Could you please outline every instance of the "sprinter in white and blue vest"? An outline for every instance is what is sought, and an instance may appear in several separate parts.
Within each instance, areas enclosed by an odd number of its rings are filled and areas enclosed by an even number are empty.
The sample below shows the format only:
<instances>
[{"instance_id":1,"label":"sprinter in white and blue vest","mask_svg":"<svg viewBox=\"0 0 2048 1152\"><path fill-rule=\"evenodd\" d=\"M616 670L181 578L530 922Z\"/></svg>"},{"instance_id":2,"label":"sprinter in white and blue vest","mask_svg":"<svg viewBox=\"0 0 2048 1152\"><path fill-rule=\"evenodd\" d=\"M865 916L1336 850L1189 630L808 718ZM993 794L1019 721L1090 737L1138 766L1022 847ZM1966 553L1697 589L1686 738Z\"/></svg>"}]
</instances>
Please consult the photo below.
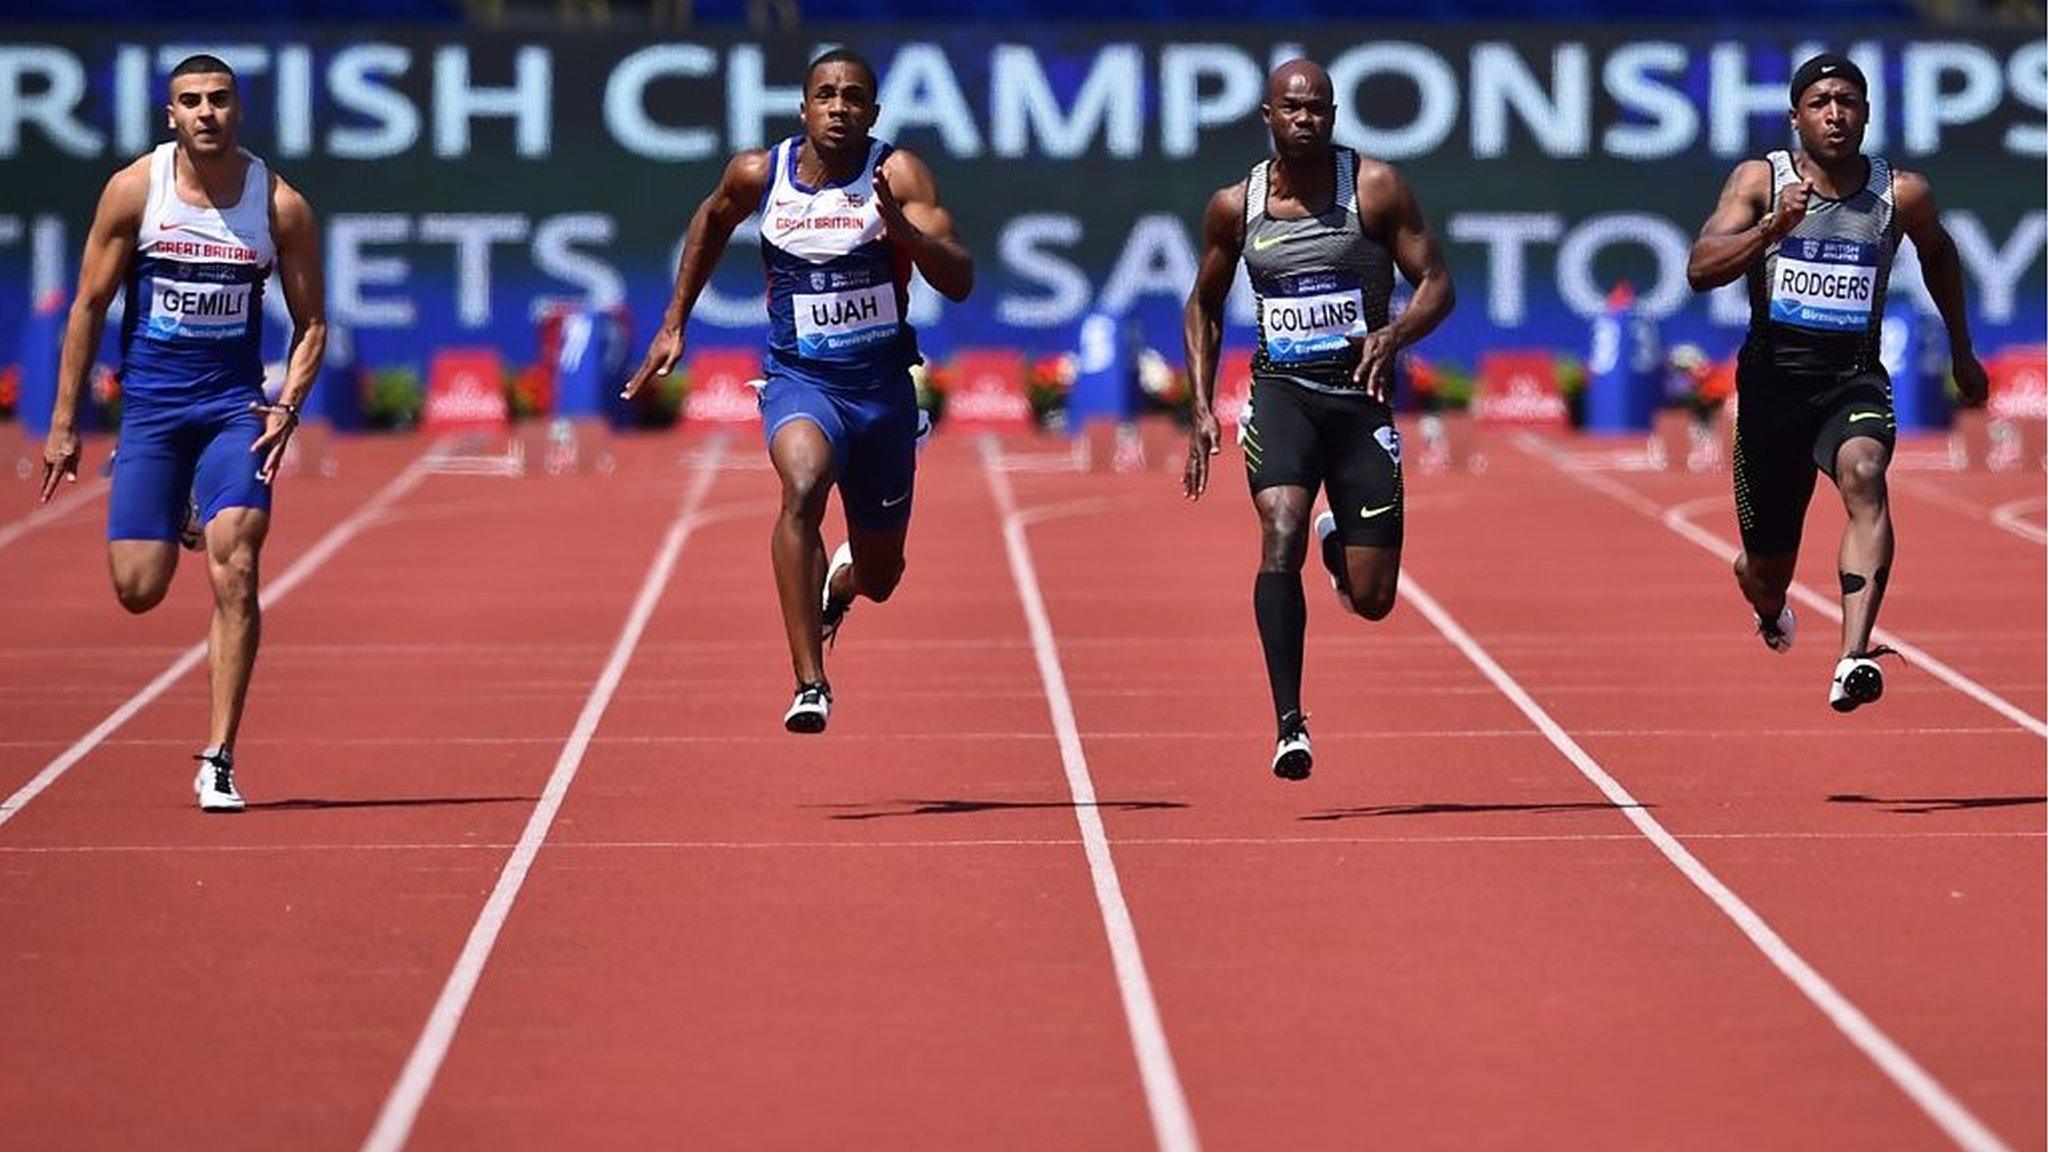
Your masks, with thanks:
<instances>
[{"instance_id":1,"label":"sprinter in white and blue vest","mask_svg":"<svg viewBox=\"0 0 2048 1152\"><path fill-rule=\"evenodd\" d=\"M1449 272L1417 201L1391 165L1332 145L1335 108L1330 80L1321 66L1293 59L1270 74L1262 113L1271 135L1274 155L1211 197L1204 218L1204 253L1183 316L1194 425L1183 481L1190 500L1204 493L1220 434L1212 405L1224 307L1240 258L1246 264L1259 308L1250 408L1240 426L1251 493L1261 524L1263 551L1252 598L1279 729L1271 770L1281 779L1306 779L1314 760L1300 697L1307 608L1301 584L1312 505L1321 488L1329 507L1313 524L1324 564L1346 608L1368 621L1383 619L1395 603L1404 527L1400 440L1390 407L1393 363L1399 351L1429 333L1450 312L1455 298ZM1400 316L1389 316L1396 267L1416 289Z\"/></svg>"},{"instance_id":2,"label":"sprinter in white and blue vest","mask_svg":"<svg viewBox=\"0 0 2048 1152\"><path fill-rule=\"evenodd\" d=\"M108 527L110 568L118 601L131 612L147 612L164 599L177 565L180 541L205 554L215 596L209 648L211 697L210 740L200 753L195 788L202 811L240 811L244 802L235 785L233 751L260 636L257 569L270 518L272 481L325 351L324 290L316 223L306 199L236 142L242 106L234 73L219 58L199 54L183 61L171 72L166 118L176 137L118 171L105 186L87 237L78 288L65 331L42 490L47 501L61 482L76 480L81 448L74 428L79 403L112 301L126 294L120 335L122 418L112 469ZM260 345L264 283L275 269L294 325L286 379L277 402L265 400Z\"/></svg>"},{"instance_id":3,"label":"sprinter in white and blue vest","mask_svg":"<svg viewBox=\"0 0 2048 1152\"><path fill-rule=\"evenodd\" d=\"M878 114L875 70L858 54L838 48L818 56L807 69L800 112L804 132L767 150L750 150L732 157L718 186L691 218L671 303L641 365L624 387L627 396L672 371L682 356L688 316L735 228L758 211L768 284L769 343L760 402L769 454L782 485L782 504L770 547L797 688L783 724L791 732L823 732L833 700L822 657L856 597L885 601L900 582L912 502L919 421L909 368L920 361L915 336L906 318L909 280L913 268L946 298L963 301L972 289L974 263L958 239L929 169L918 157L870 136ZM849 537L827 561L821 529L829 493L838 487Z\"/></svg>"},{"instance_id":4,"label":"sprinter in white and blue vest","mask_svg":"<svg viewBox=\"0 0 2048 1152\"><path fill-rule=\"evenodd\" d=\"M1737 165L1693 248L1687 274L1694 290L1703 292L1747 276L1752 318L1738 359L1734 486L1743 549L1733 568L1765 646L1781 654L1791 649L1797 624L1787 600L1807 509L1819 472L1833 479L1848 515L1838 559L1842 615L1841 645L1829 692L1830 707L1846 713L1880 698L1884 674L1875 659L1891 650L1870 645L1895 549L1885 481L1895 437L1889 377L1879 359L1879 338L1889 274L1901 236L1913 239L1928 292L1947 327L1957 388L1965 403L1982 403L1989 383L1971 348L1958 252L1940 221L1927 179L1861 152L1869 111L1866 78L1848 57L1829 53L1805 61L1792 77L1790 120L1800 147Z\"/></svg>"}]
</instances>

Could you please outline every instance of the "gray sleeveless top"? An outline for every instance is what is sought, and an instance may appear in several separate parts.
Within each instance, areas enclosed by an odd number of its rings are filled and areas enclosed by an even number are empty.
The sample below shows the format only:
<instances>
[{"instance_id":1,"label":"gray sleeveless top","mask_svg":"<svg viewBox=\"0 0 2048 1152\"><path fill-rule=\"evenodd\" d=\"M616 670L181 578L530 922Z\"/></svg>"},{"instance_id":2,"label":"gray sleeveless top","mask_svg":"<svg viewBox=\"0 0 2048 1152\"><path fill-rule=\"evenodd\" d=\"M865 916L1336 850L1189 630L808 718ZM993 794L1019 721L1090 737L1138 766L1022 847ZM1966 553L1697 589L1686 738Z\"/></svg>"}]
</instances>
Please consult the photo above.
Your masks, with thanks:
<instances>
[{"instance_id":1,"label":"gray sleeveless top","mask_svg":"<svg viewBox=\"0 0 2048 1152\"><path fill-rule=\"evenodd\" d=\"M1266 213L1271 159L1252 168L1246 184L1243 255L1257 303L1258 339L1252 366L1255 376L1285 378L1319 391L1358 392L1351 378L1359 359L1355 338L1387 324L1394 266L1387 246L1365 233L1359 218L1356 182L1358 158L1350 149L1334 148L1335 189L1331 204L1320 213L1297 219L1278 219Z\"/></svg>"},{"instance_id":2,"label":"gray sleeveless top","mask_svg":"<svg viewBox=\"0 0 2048 1152\"><path fill-rule=\"evenodd\" d=\"M1812 194L1806 215L1790 234L1768 248L1748 275L1752 317L1742 356L1745 364L1790 375L1844 377L1876 369L1879 364L1879 336L1889 275L1898 244L1891 167L1882 157L1869 156L1869 177L1862 189L1839 201ZM1772 171L1770 202L1774 207L1781 189L1801 181L1790 154L1781 150L1767 155Z\"/></svg>"}]
</instances>

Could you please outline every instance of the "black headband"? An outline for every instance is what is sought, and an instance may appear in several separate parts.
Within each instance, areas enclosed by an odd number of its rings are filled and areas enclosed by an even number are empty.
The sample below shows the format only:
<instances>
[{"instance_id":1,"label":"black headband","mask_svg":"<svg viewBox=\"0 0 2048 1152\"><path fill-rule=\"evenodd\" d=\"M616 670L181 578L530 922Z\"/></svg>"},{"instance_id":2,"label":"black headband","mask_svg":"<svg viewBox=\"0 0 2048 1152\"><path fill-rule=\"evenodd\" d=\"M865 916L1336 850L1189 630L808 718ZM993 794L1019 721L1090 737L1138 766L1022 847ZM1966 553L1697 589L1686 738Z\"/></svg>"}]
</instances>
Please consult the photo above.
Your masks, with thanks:
<instances>
[{"instance_id":1,"label":"black headband","mask_svg":"<svg viewBox=\"0 0 2048 1152\"><path fill-rule=\"evenodd\" d=\"M1868 86L1865 76L1855 63L1845 56L1835 53L1823 53L1808 60L1797 69L1790 82L1790 103L1796 107L1804 90L1813 84L1825 79L1841 79L1853 84L1864 97L1868 99Z\"/></svg>"}]
</instances>

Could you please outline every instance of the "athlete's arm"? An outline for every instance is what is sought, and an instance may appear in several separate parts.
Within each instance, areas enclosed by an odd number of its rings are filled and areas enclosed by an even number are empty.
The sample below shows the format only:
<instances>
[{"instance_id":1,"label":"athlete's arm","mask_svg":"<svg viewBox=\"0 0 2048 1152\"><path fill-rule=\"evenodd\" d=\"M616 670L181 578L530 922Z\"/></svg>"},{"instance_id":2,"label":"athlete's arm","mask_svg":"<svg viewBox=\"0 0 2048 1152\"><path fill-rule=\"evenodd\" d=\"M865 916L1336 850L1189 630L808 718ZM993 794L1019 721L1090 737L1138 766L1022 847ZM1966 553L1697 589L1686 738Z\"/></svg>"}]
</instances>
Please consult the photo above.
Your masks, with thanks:
<instances>
[{"instance_id":1,"label":"athlete's arm","mask_svg":"<svg viewBox=\"0 0 2048 1152\"><path fill-rule=\"evenodd\" d=\"M1761 257L1768 246L1784 236L1804 216L1805 194L1810 185L1796 185L1787 189L1788 195L1797 191L1797 210L1767 214L1772 167L1763 160L1745 160L1733 170L1712 213L1703 226L1691 250L1687 271L1688 282L1695 292L1705 292L1741 278Z\"/></svg>"},{"instance_id":2,"label":"athlete's arm","mask_svg":"<svg viewBox=\"0 0 2048 1152\"><path fill-rule=\"evenodd\" d=\"M935 182L927 166L912 153L896 148L879 166L873 179L878 205L891 242L905 250L926 281L947 298L956 302L965 300L973 287L974 270L972 256L958 240L950 214L940 203Z\"/></svg>"},{"instance_id":3,"label":"athlete's arm","mask_svg":"<svg viewBox=\"0 0 2048 1152\"><path fill-rule=\"evenodd\" d=\"M1396 264L1415 290L1407 307L1388 324L1368 334L1363 341L1360 362L1353 377L1375 398L1387 402L1392 364L1398 352L1432 332L1451 311L1455 302L1455 288L1438 244L1414 196L1391 165L1375 161L1361 161L1357 182L1361 220L1373 222L1386 242Z\"/></svg>"},{"instance_id":4,"label":"athlete's arm","mask_svg":"<svg viewBox=\"0 0 2048 1152\"><path fill-rule=\"evenodd\" d=\"M1223 314L1242 251L1245 185L1236 184L1218 190L1209 201L1203 218L1204 250L1195 280L1185 305L1183 320L1184 356L1190 384L1193 427L1184 474L1184 491L1189 499L1199 499L1207 487L1210 458L1220 450L1220 428L1213 412L1214 380L1221 341Z\"/></svg>"},{"instance_id":5,"label":"athlete's arm","mask_svg":"<svg viewBox=\"0 0 2048 1152\"><path fill-rule=\"evenodd\" d=\"M60 479L76 481L81 452L75 429L78 404L104 330L106 313L123 284L137 244L140 223L148 191L149 163L146 157L114 175L104 189L87 236L77 293L69 311L61 352L57 389L45 450L45 470L39 500L48 501L55 492Z\"/></svg>"},{"instance_id":6,"label":"athlete's arm","mask_svg":"<svg viewBox=\"0 0 2048 1152\"><path fill-rule=\"evenodd\" d=\"M684 351L684 329L697 300L719 260L734 230L757 209L770 178L768 151L752 149L733 156L714 191L696 208L688 228L671 301L642 361L622 389L622 397L632 397L651 380L671 374Z\"/></svg>"},{"instance_id":7,"label":"athlete's arm","mask_svg":"<svg viewBox=\"0 0 2048 1152\"><path fill-rule=\"evenodd\" d=\"M274 477L288 441L299 420L298 411L313 386L324 358L327 332L324 298L324 276L316 221L309 204L299 192L282 179L274 177L271 193L272 236L276 251L278 277L293 324L293 333L287 356L286 377L277 405L255 405L266 417L266 432L252 444L251 453L265 453L258 475L267 483Z\"/></svg>"},{"instance_id":8,"label":"athlete's arm","mask_svg":"<svg viewBox=\"0 0 2048 1152\"><path fill-rule=\"evenodd\" d=\"M1894 201L1901 231L1912 240L1921 265L1924 283L1946 326L1957 390L1967 406L1982 404L1988 392L1988 377L1975 355L1967 321L1963 271L1954 243L1941 222L1928 181L1918 173L1893 170Z\"/></svg>"}]
</instances>

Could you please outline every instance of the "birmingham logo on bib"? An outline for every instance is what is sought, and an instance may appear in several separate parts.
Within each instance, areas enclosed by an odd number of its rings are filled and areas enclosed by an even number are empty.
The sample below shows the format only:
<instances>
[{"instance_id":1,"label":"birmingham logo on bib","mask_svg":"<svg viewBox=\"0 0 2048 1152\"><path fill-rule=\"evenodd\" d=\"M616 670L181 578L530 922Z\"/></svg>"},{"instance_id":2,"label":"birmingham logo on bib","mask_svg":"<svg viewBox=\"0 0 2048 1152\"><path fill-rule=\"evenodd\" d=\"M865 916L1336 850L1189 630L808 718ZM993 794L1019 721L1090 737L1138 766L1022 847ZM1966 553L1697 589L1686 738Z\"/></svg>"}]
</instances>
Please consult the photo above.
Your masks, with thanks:
<instances>
[{"instance_id":1,"label":"birmingham logo on bib","mask_svg":"<svg viewBox=\"0 0 2048 1152\"><path fill-rule=\"evenodd\" d=\"M152 283L149 296L151 310L148 319L148 334L159 339L186 338L220 340L237 338L247 332L251 284L193 282L159 279Z\"/></svg>"},{"instance_id":2,"label":"birmingham logo on bib","mask_svg":"<svg viewBox=\"0 0 2048 1152\"><path fill-rule=\"evenodd\" d=\"M1322 358L1345 349L1347 337L1362 330L1363 312L1362 291L1356 285L1344 283L1339 277L1325 274L1282 278L1275 291L1263 296L1261 322L1268 360L1277 363L1295 363Z\"/></svg>"},{"instance_id":3,"label":"birmingham logo on bib","mask_svg":"<svg viewBox=\"0 0 2048 1152\"><path fill-rule=\"evenodd\" d=\"M1789 238L1782 242L1771 285L1770 318L1775 322L1810 329L1841 332L1861 331L1868 326L1876 295L1880 250L1878 245L1853 241Z\"/></svg>"},{"instance_id":4,"label":"birmingham logo on bib","mask_svg":"<svg viewBox=\"0 0 2048 1152\"><path fill-rule=\"evenodd\" d=\"M845 359L894 339L900 326L894 283L882 283L831 291L794 294L792 304L799 354L811 359Z\"/></svg>"}]
</instances>

